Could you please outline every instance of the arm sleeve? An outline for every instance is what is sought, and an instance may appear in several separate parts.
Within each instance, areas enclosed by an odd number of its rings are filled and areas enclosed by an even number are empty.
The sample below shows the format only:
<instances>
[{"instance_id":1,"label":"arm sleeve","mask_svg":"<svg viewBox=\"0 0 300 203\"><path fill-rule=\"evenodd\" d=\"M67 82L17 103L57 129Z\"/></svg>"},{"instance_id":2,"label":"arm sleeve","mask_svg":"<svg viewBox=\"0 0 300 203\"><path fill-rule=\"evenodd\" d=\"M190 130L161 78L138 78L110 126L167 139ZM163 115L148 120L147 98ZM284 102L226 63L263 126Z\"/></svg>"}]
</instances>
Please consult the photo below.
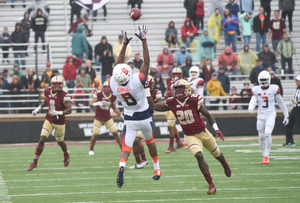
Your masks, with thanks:
<instances>
[{"instance_id":1,"label":"arm sleeve","mask_svg":"<svg viewBox=\"0 0 300 203\"><path fill-rule=\"evenodd\" d=\"M249 103L248 110L253 110L255 108L257 101L257 97L254 95L253 94Z\"/></svg>"},{"instance_id":2,"label":"arm sleeve","mask_svg":"<svg viewBox=\"0 0 300 203\"><path fill-rule=\"evenodd\" d=\"M285 117L288 117L288 111L283 99L280 94L277 94L275 95L277 103L281 110L282 110Z\"/></svg>"}]
</instances>

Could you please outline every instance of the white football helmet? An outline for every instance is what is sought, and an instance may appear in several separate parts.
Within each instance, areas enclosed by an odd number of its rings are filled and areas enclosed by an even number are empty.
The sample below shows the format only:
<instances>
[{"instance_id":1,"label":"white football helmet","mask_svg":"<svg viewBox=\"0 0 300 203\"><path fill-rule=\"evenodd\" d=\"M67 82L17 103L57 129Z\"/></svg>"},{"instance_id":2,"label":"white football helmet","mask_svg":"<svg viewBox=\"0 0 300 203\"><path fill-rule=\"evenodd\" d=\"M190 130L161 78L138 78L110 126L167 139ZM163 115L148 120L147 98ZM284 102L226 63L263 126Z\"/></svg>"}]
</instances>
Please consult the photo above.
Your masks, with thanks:
<instances>
[{"instance_id":1,"label":"white football helmet","mask_svg":"<svg viewBox=\"0 0 300 203\"><path fill-rule=\"evenodd\" d=\"M115 66L113 70L113 74L112 74L115 81L119 84L123 85L127 83L132 76L132 69L129 65L125 64L119 64Z\"/></svg>"},{"instance_id":2,"label":"white football helmet","mask_svg":"<svg viewBox=\"0 0 300 203\"><path fill-rule=\"evenodd\" d=\"M198 78L200 73L200 71L198 67L196 66L192 66L189 71L189 77L191 77L193 79ZM192 72L196 72L197 73L192 73Z\"/></svg>"},{"instance_id":3,"label":"white football helmet","mask_svg":"<svg viewBox=\"0 0 300 203\"><path fill-rule=\"evenodd\" d=\"M260 86L260 87L265 88L269 86L271 81L271 77L268 71L261 71L258 76L258 82Z\"/></svg>"}]
</instances>

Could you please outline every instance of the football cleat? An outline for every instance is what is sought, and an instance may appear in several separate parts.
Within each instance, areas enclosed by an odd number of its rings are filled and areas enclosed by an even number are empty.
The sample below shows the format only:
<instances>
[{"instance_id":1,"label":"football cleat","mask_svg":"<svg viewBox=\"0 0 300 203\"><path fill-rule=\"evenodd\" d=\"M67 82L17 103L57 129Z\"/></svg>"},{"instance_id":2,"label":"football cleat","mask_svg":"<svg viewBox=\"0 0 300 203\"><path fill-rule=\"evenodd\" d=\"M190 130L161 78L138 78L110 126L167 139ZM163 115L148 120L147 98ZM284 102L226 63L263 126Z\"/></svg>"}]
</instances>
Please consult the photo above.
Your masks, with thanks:
<instances>
[{"instance_id":1,"label":"football cleat","mask_svg":"<svg viewBox=\"0 0 300 203\"><path fill-rule=\"evenodd\" d=\"M69 151L68 150L65 154L64 152L64 166L67 167L69 165L70 161L69 155Z\"/></svg>"},{"instance_id":2,"label":"football cleat","mask_svg":"<svg viewBox=\"0 0 300 203\"><path fill-rule=\"evenodd\" d=\"M174 147L175 146L169 146L167 150L165 150L165 153L169 153L173 151L176 151Z\"/></svg>"},{"instance_id":3,"label":"football cleat","mask_svg":"<svg viewBox=\"0 0 300 203\"><path fill-rule=\"evenodd\" d=\"M140 169L144 168L144 166L142 162L138 163L140 164L136 164L133 166L129 167L129 169Z\"/></svg>"},{"instance_id":4,"label":"football cleat","mask_svg":"<svg viewBox=\"0 0 300 203\"><path fill-rule=\"evenodd\" d=\"M209 185L209 189L207 193L207 194L211 195L212 194L216 194L217 192L217 190L215 186L213 185Z\"/></svg>"},{"instance_id":5,"label":"football cleat","mask_svg":"<svg viewBox=\"0 0 300 203\"><path fill-rule=\"evenodd\" d=\"M269 164L269 160L267 156L264 156L263 161L259 163L262 164Z\"/></svg>"},{"instance_id":6,"label":"football cleat","mask_svg":"<svg viewBox=\"0 0 300 203\"><path fill-rule=\"evenodd\" d=\"M156 169L155 171L154 169L154 176L151 178L154 180L159 180L161 176L161 170L160 169Z\"/></svg>"},{"instance_id":7,"label":"football cleat","mask_svg":"<svg viewBox=\"0 0 300 203\"><path fill-rule=\"evenodd\" d=\"M34 167L35 168L38 166L33 163L31 163L29 167L28 166L27 171L32 171Z\"/></svg>"},{"instance_id":8,"label":"football cleat","mask_svg":"<svg viewBox=\"0 0 300 203\"><path fill-rule=\"evenodd\" d=\"M290 142L288 143L283 144L283 146L295 146L297 144L293 143Z\"/></svg>"},{"instance_id":9,"label":"football cleat","mask_svg":"<svg viewBox=\"0 0 300 203\"><path fill-rule=\"evenodd\" d=\"M89 155L94 155L94 151L92 150L90 150L89 153Z\"/></svg>"},{"instance_id":10,"label":"football cleat","mask_svg":"<svg viewBox=\"0 0 300 203\"><path fill-rule=\"evenodd\" d=\"M117 185L120 189L121 187L122 189L122 187L124 183L125 169L125 167L121 166L120 168L119 166L118 172L117 181L116 179Z\"/></svg>"},{"instance_id":11,"label":"football cleat","mask_svg":"<svg viewBox=\"0 0 300 203\"><path fill-rule=\"evenodd\" d=\"M224 169L224 172L227 177L231 177L231 170L227 162L224 163L226 164L222 165Z\"/></svg>"},{"instance_id":12,"label":"football cleat","mask_svg":"<svg viewBox=\"0 0 300 203\"><path fill-rule=\"evenodd\" d=\"M142 160L142 163L143 167L148 164L148 160Z\"/></svg>"},{"instance_id":13,"label":"football cleat","mask_svg":"<svg viewBox=\"0 0 300 203\"><path fill-rule=\"evenodd\" d=\"M175 151L183 147L184 146L186 145L180 140L177 141L177 146L175 147Z\"/></svg>"}]
</instances>

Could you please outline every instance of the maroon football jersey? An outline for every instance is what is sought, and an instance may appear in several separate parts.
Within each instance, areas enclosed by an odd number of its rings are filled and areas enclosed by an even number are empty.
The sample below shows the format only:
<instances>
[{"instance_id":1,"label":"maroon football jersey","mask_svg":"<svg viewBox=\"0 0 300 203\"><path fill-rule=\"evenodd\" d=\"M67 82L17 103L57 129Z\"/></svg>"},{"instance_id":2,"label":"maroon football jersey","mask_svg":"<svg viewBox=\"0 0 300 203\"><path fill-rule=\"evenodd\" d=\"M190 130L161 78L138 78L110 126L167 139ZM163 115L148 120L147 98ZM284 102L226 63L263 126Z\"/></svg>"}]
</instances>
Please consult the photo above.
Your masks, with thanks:
<instances>
[{"instance_id":1,"label":"maroon football jersey","mask_svg":"<svg viewBox=\"0 0 300 203\"><path fill-rule=\"evenodd\" d=\"M150 89L150 93L152 98L154 102L157 102L155 101L159 99L163 96L162 95L161 91L156 89L152 89L151 91Z\"/></svg>"},{"instance_id":2,"label":"maroon football jersey","mask_svg":"<svg viewBox=\"0 0 300 203\"><path fill-rule=\"evenodd\" d=\"M98 91L94 93L93 98L97 98L97 101L101 101L104 103L103 106L97 106L96 109L95 117L94 118L102 122L107 121L112 118L110 112L111 105L115 102L116 98L117 98L115 94L111 93L110 96L106 97L101 91Z\"/></svg>"},{"instance_id":3,"label":"maroon football jersey","mask_svg":"<svg viewBox=\"0 0 300 203\"><path fill-rule=\"evenodd\" d=\"M193 135L202 132L206 127L206 126L203 119L200 115L199 110L203 102L203 98L199 95L195 94L192 94L182 103L175 98L171 97L165 100L165 103L170 109L173 113L180 124L185 135Z\"/></svg>"},{"instance_id":4,"label":"maroon football jersey","mask_svg":"<svg viewBox=\"0 0 300 203\"><path fill-rule=\"evenodd\" d=\"M66 109L64 106L64 102L70 101L70 94L67 92L63 91L63 90L55 94L52 93L51 88L47 88L44 92L45 97L50 110L62 111ZM48 113L47 113L45 118L51 123L56 124L60 124L62 125L66 123L66 118L64 115L52 116Z\"/></svg>"}]
</instances>

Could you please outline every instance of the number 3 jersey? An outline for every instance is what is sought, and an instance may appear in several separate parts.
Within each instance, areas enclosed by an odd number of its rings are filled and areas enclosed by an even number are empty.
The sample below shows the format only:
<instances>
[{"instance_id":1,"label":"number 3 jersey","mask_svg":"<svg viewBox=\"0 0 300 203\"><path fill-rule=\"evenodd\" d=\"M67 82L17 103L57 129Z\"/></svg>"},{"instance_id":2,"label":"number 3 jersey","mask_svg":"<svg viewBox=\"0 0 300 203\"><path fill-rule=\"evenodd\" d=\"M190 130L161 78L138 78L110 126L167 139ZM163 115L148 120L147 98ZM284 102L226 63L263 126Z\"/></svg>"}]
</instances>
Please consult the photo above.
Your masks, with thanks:
<instances>
[{"instance_id":1,"label":"number 3 jersey","mask_svg":"<svg viewBox=\"0 0 300 203\"><path fill-rule=\"evenodd\" d=\"M134 116L133 115L134 113L139 112L143 112L149 109L148 101L146 98L144 90L144 86L146 81L145 75L143 73L139 72L134 74L133 75L125 86L118 84L111 76L110 82L110 86L112 90L117 97L122 103L124 107L124 115Z\"/></svg>"},{"instance_id":2,"label":"number 3 jersey","mask_svg":"<svg viewBox=\"0 0 300 203\"><path fill-rule=\"evenodd\" d=\"M180 102L177 98L171 97L165 100L165 105L168 106L173 113L180 124L185 135L193 135L201 132L205 130L206 126L203 119L200 115L199 110L201 106L203 103L203 99L200 95L196 94L192 94L186 98L184 102Z\"/></svg>"},{"instance_id":3,"label":"number 3 jersey","mask_svg":"<svg viewBox=\"0 0 300 203\"><path fill-rule=\"evenodd\" d=\"M110 113L110 109L111 105L115 102L117 96L111 93L110 96L106 97L101 91L98 91L94 93L93 98L96 98L98 102L99 101L103 102L103 106L97 106L96 109L95 116L94 118L102 122L107 121L112 118Z\"/></svg>"},{"instance_id":4,"label":"number 3 jersey","mask_svg":"<svg viewBox=\"0 0 300 203\"><path fill-rule=\"evenodd\" d=\"M52 110L61 111L65 110L64 103L70 101L70 94L67 92L63 91L63 90L57 93L53 94L51 88L47 88L46 90L45 88L44 94L47 101L48 107L49 105L49 110ZM47 113L45 118L51 123L56 124L60 124L62 125L66 123L66 117L63 115L59 115L57 119L57 116L52 116L48 113Z\"/></svg>"},{"instance_id":5,"label":"number 3 jersey","mask_svg":"<svg viewBox=\"0 0 300 203\"><path fill-rule=\"evenodd\" d=\"M272 84L270 84L268 89L263 89L259 86L254 86L251 90L251 94L255 96L256 96L258 105L258 114L263 114L273 112L275 111L274 105L275 107L275 95L280 93L280 89L279 86ZM251 104L251 102L250 100L249 108L254 109L256 104ZM255 106L250 106L250 105L254 105Z\"/></svg>"}]
</instances>

